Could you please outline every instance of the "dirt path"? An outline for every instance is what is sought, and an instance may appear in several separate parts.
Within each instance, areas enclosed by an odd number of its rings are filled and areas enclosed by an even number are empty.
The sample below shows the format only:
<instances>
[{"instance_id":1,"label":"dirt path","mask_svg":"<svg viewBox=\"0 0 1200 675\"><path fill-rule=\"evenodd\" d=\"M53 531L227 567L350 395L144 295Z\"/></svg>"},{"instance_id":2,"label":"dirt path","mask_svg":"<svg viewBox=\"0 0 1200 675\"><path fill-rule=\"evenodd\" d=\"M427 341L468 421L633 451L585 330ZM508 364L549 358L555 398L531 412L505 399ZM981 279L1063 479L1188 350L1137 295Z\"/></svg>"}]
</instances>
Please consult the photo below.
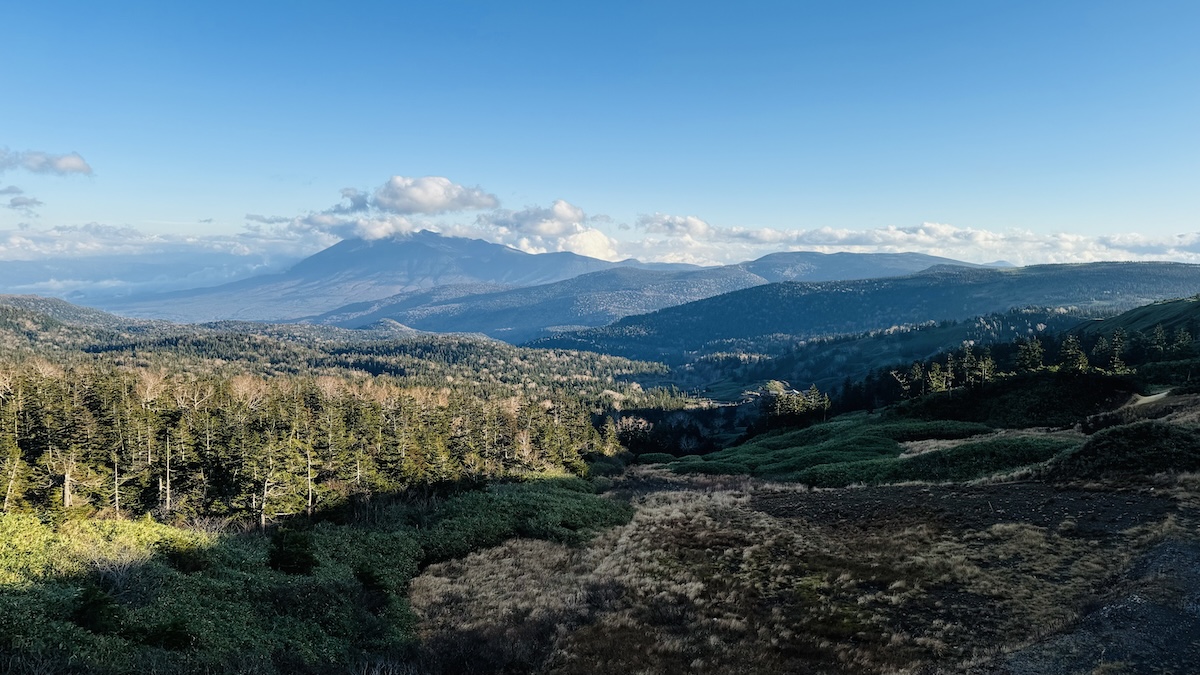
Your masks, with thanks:
<instances>
[{"instance_id":1,"label":"dirt path","mask_svg":"<svg viewBox=\"0 0 1200 675\"><path fill-rule=\"evenodd\" d=\"M1131 406L1141 406L1161 401L1169 395L1170 390L1148 396L1134 395L1134 399L1127 405Z\"/></svg>"}]
</instances>

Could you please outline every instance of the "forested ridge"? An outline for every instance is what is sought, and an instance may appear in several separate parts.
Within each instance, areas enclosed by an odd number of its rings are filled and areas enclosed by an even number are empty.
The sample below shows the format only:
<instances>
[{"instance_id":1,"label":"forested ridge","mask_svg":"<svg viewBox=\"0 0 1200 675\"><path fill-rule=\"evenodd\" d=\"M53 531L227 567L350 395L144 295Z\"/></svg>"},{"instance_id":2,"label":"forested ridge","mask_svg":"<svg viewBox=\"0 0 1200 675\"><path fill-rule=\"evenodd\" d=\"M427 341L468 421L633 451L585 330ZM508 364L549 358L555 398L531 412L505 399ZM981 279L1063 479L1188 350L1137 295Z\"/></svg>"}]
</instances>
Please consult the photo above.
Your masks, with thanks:
<instances>
[{"instance_id":1,"label":"forested ridge","mask_svg":"<svg viewBox=\"0 0 1200 675\"><path fill-rule=\"evenodd\" d=\"M605 327L558 334L530 343L537 346L582 349L680 364L701 355L728 351L729 342L762 340L780 336L795 340L856 333L930 321L958 320L1030 306L1076 308L1095 314L1122 311L1157 300L1192 295L1200 291L1200 266L1175 263L1098 263L1075 265L1043 265L1009 269L980 269L940 266L909 276L856 281L784 282L758 286L636 316L626 317Z\"/></svg>"}]
</instances>

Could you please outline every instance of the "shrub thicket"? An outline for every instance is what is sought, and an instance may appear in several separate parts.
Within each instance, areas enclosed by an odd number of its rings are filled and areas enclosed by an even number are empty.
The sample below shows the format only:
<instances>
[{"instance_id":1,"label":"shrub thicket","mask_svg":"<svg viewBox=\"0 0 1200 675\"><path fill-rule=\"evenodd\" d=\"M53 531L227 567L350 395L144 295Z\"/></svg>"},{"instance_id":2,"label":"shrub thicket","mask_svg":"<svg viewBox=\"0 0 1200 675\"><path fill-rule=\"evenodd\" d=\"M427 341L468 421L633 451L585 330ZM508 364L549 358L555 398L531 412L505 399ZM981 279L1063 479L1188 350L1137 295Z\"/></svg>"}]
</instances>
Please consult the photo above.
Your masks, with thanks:
<instances>
[{"instance_id":1,"label":"shrub thicket","mask_svg":"<svg viewBox=\"0 0 1200 675\"><path fill-rule=\"evenodd\" d=\"M1052 478L1063 479L1145 476L1168 471L1200 471L1200 429L1179 426L1157 421L1141 421L1099 431L1075 452L1065 456L1052 467L1050 474Z\"/></svg>"},{"instance_id":2,"label":"shrub thicket","mask_svg":"<svg viewBox=\"0 0 1200 675\"><path fill-rule=\"evenodd\" d=\"M364 663L408 663L414 643L415 619L406 600L408 583L424 564L453 557L521 535L578 544L599 529L628 521L633 510L626 504L594 495L591 482L575 478L500 485L443 499L396 506L389 516L362 523L321 522L280 528L271 533L214 535L158 524L148 519L68 521L55 525L26 514L0 515L0 665L7 672L93 672L117 675L150 672L194 673L237 672L260 674L358 672ZM417 529L409 521L428 524Z\"/></svg>"}]
</instances>

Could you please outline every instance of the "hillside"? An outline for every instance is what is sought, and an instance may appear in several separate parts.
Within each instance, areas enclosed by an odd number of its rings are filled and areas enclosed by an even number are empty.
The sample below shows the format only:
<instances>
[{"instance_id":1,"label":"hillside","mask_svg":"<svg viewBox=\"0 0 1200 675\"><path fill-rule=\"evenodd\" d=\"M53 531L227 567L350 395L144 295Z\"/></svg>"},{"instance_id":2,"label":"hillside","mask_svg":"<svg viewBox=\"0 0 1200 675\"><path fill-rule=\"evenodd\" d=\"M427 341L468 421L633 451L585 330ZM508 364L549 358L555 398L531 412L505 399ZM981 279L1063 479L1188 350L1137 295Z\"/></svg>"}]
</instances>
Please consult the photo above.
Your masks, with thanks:
<instances>
[{"instance_id":1,"label":"hillside","mask_svg":"<svg viewBox=\"0 0 1200 675\"><path fill-rule=\"evenodd\" d=\"M349 303L380 299L404 292L441 286L482 284L507 287L548 283L619 266L642 267L636 260L614 263L566 252L535 255L480 240L444 236L423 230L407 236L376 240L348 239L299 262L282 274L264 275L214 287L104 301L100 307L120 314L191 322L233 319L268 321L293 319L335 309ZM687 269L686 265L676 265L668 269ZM664 265L647 265L660 270Z\"/></svg>"},{"instance_id":2,"label":"hillside","mask_svg":"<svg viewBox=\"0 0 1200 675\"><path fill-rule=\"evenodd\" d=\"M866 279L909 275L940 265L948 265L964 267L982 267L973 264L937 256L915 253L859 253L839 252L830 254L800 251L772 253L755 260L738 264L737 266L770 282L795 281L828 281Z\"/></svg>"},{"instance_id":3,"label":"hillside","mask_svg":"<svg viewBox=\"0 0 1200 675\"><path fill-rule=\"evenodd\" d=\"M544 335L549 331L601 326L627 315L646 312L765 283L764 279L736 267L720 267L686 272L665 272L626 268L589 273L565 281L523 288L437 299L435 293L407 294L372 303L370 312L358 315L354 306L309 319L313 322L355 328L382 319L390 319L421 330L437 332L476 332L514 343L524 342Z\"/></svg>"},{"instance_id":4,"label":"hillside","mask_svg":"<svg viewBox=\"0 0 1200 675\"><path fill-rule=\"evenodd\" d=\"M1171 297L1189 296L1200 290L1200 265L1157 263L1098 263L1071 265L1046 265L1008 269L969 269L958 267L938 267L907 277L857 281L810 283L786 282L751 288L643 315L627 317L607 327L541 339L531 345L582 349L680 363L690 354L728 351L728 344L780 334L798 339L882 329L899 325L962 319L1028 306L1074 307L1081 311L1112 312Z\"/></svg>"},{"instance_id":5,"label":"hillside","mask_svg":"<svg viewBox=\"0 0 1200 675\"><path fill-rule=\"evenodd\" d=\"M801 388L814 385L823 391L829 391L845 382L862 380L875 370L899 368L906 370L914 362L924 363L946 351L970 344L979 351L1034 336L1053 340L1058 333L1078 326L1084 320L1079 315L1051 310L1030 308L957 321L930 322L920 325L889 328L850 335L799 340L779 340L764 345L762 341L747 341L747 348L766 346L766 353L749 353L738 350L738 343L727 345L728 351L703 356L672 370L673 382L684 390L703 389L706 395L723 400L740 400L744 391L759 389L767 380L782 380Z\"/></svg>"},{"instance_id":6,"label":"hillside","mask_svg":"<svg viewBox=\"0 0 1200 675\"><path fill-rule=\"evenodd\" d=\"M940 264L964 265L955 261L918 254L825 254L806 252L776 253L742 264L681 271L662 271L625 267L581 275L565 281L537 286L470 293L455 285L453 292L407 293L371 303L359 303L305 320L353 328L386 318L423 330L439 332L477 332L518 344L556 331L560 332L606 325L625 316L653 311L737 290L786 279L857 279L906 274Z\"/></svg>"},{"instance_id":7,"label":"hillside","mask_svg":"<svg viewBox=\"0 0 1200 675\"><path fill-rule=\"evenodd\" d=\"M284 273L253 277L219 286L168 293L96 300L98 307L124 315L193 322L233 319L261 321L299 320L356 328L384 318L420 329L444 332L477 332L514 342L530 340L551 331L601 326L624 317L765 283L788 280L847 280L908 274L938 265L970 266L957 261L915 253L875 254L783 252L735 265L701 268L686 264L644 263L634 260L611 262L564 252L531 254L501 245L424 231L401 237L369 241L348 239L297 263Z\"/></svg>"},{"instance_id":8,"label":"hillside","mask_svg":"<svg viewBox=\"0 0 1200 675\"><path fill-rule=\"evenodd\" d=\"M741 411L644 389L634 381L664 369L602 354L524 349L493 340L421 334L382 339L331 326L223 322L196 327L156 323L140 333L113 317L26 297L25 306L44 305L62 318L0 304L0 336L27 343L0 362L0 469L7 489L0 531L0 662L11 673L253 673L531 673L722 672L942 673L1102 672L1122 663L1137 672L1183 672L1197 657L1199 622L1191 608L1200 560L1197 540L1200 398L1184 391L1141 399L1134 376L1048 367L984 382L960 376L953 390L797 427L778 409L763 407L776 420L712 453L694 442L633 455L636 437L674 425L737 417ZM1003 337L1036 328L1047 315L1026 311L1003 317L891 333L922 349L967 335Z\"/></svg>"},{"instance_id":9,"label":"hillside","mask_svg":"<svg viewBox=\"0 0 1200 675\"><path fill-rule=\"evenodd\" d=\"M1170 334L1182 329L1193 335L1200 335L1200 296L1195 296L1153 303L1132 309L1117 316L1087 323L1080 327L1079 334L1089 339L1103 335L1110 337L1119 329L1130 335L1137 333L1150 334L1161 326L1163 331Z\"/></svg>"}]
</instances>

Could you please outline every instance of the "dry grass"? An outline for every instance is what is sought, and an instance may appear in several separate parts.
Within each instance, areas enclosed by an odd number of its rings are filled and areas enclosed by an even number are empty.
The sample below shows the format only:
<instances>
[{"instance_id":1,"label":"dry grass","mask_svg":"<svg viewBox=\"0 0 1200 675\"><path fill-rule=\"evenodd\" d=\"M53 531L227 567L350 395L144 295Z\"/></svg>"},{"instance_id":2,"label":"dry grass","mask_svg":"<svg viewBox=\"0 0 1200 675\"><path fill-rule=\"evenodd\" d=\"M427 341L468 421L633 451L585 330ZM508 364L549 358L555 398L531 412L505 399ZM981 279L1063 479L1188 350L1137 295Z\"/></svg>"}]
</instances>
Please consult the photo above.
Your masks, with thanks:
<instances>
[{"instance_id":1,"label":"dry grass","mask_svg":"<svg viewBox=\"0 0 1200 675\"><path fill-rule=\"evenodd\" d=\"M1023 523L1001 523L979 530L958 530L912 519L907 525L820 526L802 517L775 517L751 508L751 495L805 489L723 476L682 477L645 466L633 478L644 486L651 480L663 490L637 498L635 519L576 549L544 542L516 541L429 569L412 583L412 603L420 616L433 670L470 672L627 673L764 673L787 672L900 673L930 669L955 673L1071 625L1138 552L1161 538L1187 531L1173 518L1098 539L1080 537L1069 521L1052 530ZM1178 492L1194 491L1195 476L1182 480Z\"/></svg>"},{"instance_id":2,"label":"dry grass","mask_svg":"<svg viewBox=\"0 0 1200 675\"><path fill-rule=\"evenodd\" d=\"M904 441L899 444L905 449L901 456L913 456L935 451L946 450L966 444L1004 438L1050 438L1067 439L1083 443L1088 436L1077 430L1066 430L1051 428L1029 428L1027 429L1002 429L991 433L959 439L930 439L914 441Z\"/></svg>"}]
</instances>

